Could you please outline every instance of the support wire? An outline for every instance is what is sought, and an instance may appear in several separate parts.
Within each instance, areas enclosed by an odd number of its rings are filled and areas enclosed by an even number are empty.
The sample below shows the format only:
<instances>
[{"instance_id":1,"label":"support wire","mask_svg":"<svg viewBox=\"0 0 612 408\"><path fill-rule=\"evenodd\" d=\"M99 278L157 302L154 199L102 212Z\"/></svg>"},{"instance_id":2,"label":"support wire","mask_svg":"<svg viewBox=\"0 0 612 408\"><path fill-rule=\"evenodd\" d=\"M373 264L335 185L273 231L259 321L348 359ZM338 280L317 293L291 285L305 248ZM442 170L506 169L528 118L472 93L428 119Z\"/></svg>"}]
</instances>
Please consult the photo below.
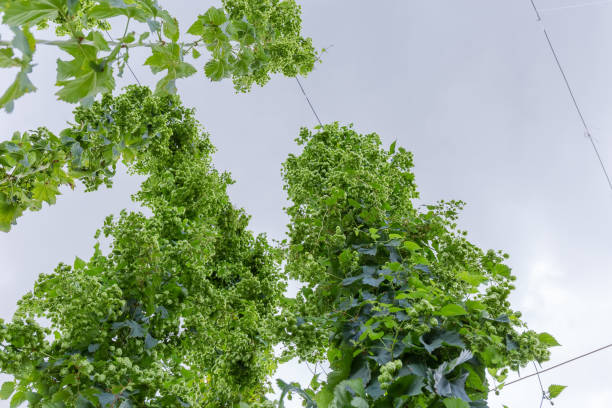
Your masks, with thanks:
<instances>
[{"instance_id":1,"label":"support wire","mask_svg":"<svg viewBox=\"0 0 612 408\"><path fill-rule=\"evenodd\" d=\"M612 190L612 181L608 173L598 148L593 139L593 138L582 111L576 98L571 84L560 60L557 52L554 47L550 37L545 27L543 26L543 31L548 45L554 57L557 66L562 76L576 111L585 130L585 134L589 139L594 150L607 182L611 192ZM538 21L543 24L543 21L539 10L535 3L535 0L530 0L530 2L536 15Z\"/></svg>"}]
</instances>

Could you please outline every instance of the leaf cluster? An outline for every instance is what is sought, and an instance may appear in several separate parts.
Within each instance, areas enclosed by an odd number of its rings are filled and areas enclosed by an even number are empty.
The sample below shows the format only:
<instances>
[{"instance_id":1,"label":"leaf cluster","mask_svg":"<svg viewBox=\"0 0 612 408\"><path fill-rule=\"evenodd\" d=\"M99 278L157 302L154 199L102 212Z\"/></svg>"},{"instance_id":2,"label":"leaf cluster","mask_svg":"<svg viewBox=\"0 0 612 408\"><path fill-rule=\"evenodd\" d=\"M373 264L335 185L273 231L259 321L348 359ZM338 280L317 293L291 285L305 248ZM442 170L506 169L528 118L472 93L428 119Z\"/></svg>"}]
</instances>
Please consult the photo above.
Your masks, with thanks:
<instances>
[{"instance_id":1,"label":"leaf cluster","mask_svg":"<svg viewBox=\"0 0 612 408\"><path fill-rule=\"evenodd\" d=\"M24 296L12 322L0 322L0 371L12 375L15 380L3 385L1 396L10 399L13 407L27 400L32 407L233 406L241 401L252 402L263 401L268 388L266 380L274 371L276 364L272 347L275 341L274 321L286 284L279 271L280 253L268 244L264 236L256 236L247 230L248 217L230 203L226 190L232 179L212 167L210 156L214 149L190 110L184 108L175 96L156 97L146 88L132 87L119 97L105 96L89 108L77 109L71 133L78 140L85 134L114 139L144 140L147 133L151 136L146 149L137 150L129 170L147 177L134 199L151 210L153 216L148 217L138 212L122 212L118 219L108 218L100 232L112 240L111 251L105 255L96 244L94 255L87 261L77 258L72 266L60 264L53 273L40 275L32 291ZM45 318L51 325L42 327L38 321Z\"/></svg>"},{"instance_id":2,"label":"leaf cluster","mask_svg":"<svg viewBox=\"0 0 612 408\"><path fill-rule=\"evenodd\" d=\"M54 204L61 187L83 182L88 192L110 184L121 159L132 173L146 177L133 199L153 215L123 211L118 218L108 217L96 237L103 235L112 243L106 254L97 243L92 258L59 265L53 273L40 275L32 291L22 297L12 322L0 321L0 371L14 378L0 387L0 397L16 407L25 402L32 407L195 407L284 408L284 400L297 393L308 408L486 408L490 377L503 384L508 373L532 361L545 361L556 341L550 334L531 332L508 301L515 279L502 253L479 249L456 224L463 202L452 201L417 207L412 155L394 142L387 151L376 134L362 135L337 123L301 131L297 141L304 151L287 159L282 172L289 200L289 240L279 249L248 230L248 215L231 204L226 190L232 179L214 168L211 157L215 149L190 110L182 106L176 94L176 81L198 73L188 59L197 60L205 48L211 57L203 66L204 74L214 82L231 77L237 91L246 92L255 84L264 85L275 72L288 76L310 73L318 56L309 40L301 35L301 9L294 0L225 0L199 15L185 33L196 39L184 42L178 21L155 0L0 0L1 21L13 31L12 41L0 41L0 68L17 70L16 79L0 98L0 108L12 111L15 100L36 89L29 79L37 45L56 45L66 56L57 62L58 99L83 105L75 110L74 123L56 135L45 128L14 134L11 140L0 143L0 230L7 231L26 210L41 210L43 203ZM277 362L296 357L312 362L328 361L332 370L323 380L315 375L308 389L279 380L280 401L266 400ZM145 87L130 87L120 96L112 97L116 75L122 75L134 46L151 50L145 62L154 74L163 73L154 93ZM283 297L288 277L305 284L294 299ZM54 27L59 40L37 40L31 32ZM110 38L111 23L124 22L121 37ZM556 398L565 387L553 384L543 398ZM280 360L273 351L279 344L286 350Z\"/></svg>"},{"instance_id":3,"label":"leaf cluster","mask_svg":"<svg viewBox=\"0 0 612 408\"><path fill-rule=\"evenodd\" d=\"M487 374L502 383L510 370L515 370L533 360L543 361L549 358L548 347L559 345L550 334L529 331L508 301L514 279L502 253L485 252L469 242L456 225L457 215L463 204L459 202L443 202L417 209L411 203L417 195L410 170L412 157L394 143L388 151L383 150L377 134L359 135L351 127L325 126L315 133L304 130L297 142L305 146L301 155L290 156L284 165L285 187L292 202L287 211L291 219L287 270L307 284L289 306L285 335L289 357L296 355L313 362L328 359L333 370L324 382L315 381L309 389L301 391L307 403L320 408L337 407L485 407L489 388Z\"/></svg>"},{"instance_id":4,"label":"leaf cluster","mask_svg":"<svg viewBox=\"0 0 612 408\"><path fill-rule=\"evenodd\" d=\"M310 40L301 36L301 10L294 0L225 0L222 8L212 7L198 17L186 33L197 38L186 43L182 38L178 20L154 0L2 0L0 4L1 21L15 32L13 40L0 42L0 68L19 68L16 79L0 98L0 107L10 112L16 99L37 89L28 79L33 67L33 56L38 44L55 45L69 57L57 60L57 73L58 99L71 103L90 105L97 95L113 91L115 87L115 75L122 76L130 58L129 49L136 47L147 47L151 53L144 63L149 66L154 74L166 72L157 84L156 91L159 95L176 93L176 80L194 75L198 71L186 58L198 59L201 55L199 47L205 47L211 58L204 66L204 74L213 81L231 77L238 91L248 91L254 82L263 86L274 72L292 76L310 73L317 57ZM32 29L45 29L54 25L57 35L67 40L39 40L31 34ZM108 32L112 23L124 20L123 35L113 39ZM133 23L137 25L137 30L131 30Z\"/></svg>"},{"instance_id":5,"label":"leaf cluster","mask_svg":"<svg viewBox=\"0 0 612 408\"><path fill-rule=\"evenodd\" d=\"M16 406L27 400L32 407L206 406L275 407L265 396L277 363L272 347L280 343L285 346L284 360L295 356L313 362L328 360L333 370L322 382L315 376L309 389L280 381L282 393L278 406L284 407L284 398L297 392L309 408L390 407L487 407L488 375L503 383L509 371L549 357L548 347L559 345L551 334L531 332L508 301L515 279L501 252L485 251L470 243L455 222L464 203L452 201L417 208L411 154L394 143L385 151L377 134L363 135L334 123L311 131L303 129L297 142L304 147L300 155L290 155L282 167L286 190L291 200L289 238L283 252L247 230L248 216L231 205L225 189L233 181L211 165L212 145L189 109L183 107L177 97L153 95L149 88L131 87L121 96L104 95L101 101L75 110L74 124L56 136L45 129L19 134L0 145L5 184L2 197L12 197L1 209L5 228L26 209L38 209L43 201L54 202L58 186L82 179L90 190L110 181L120 157L132 172L147 177L134 199L151 210L152 216L123 211L117 221L109 216L100 232L113 241L110 253L104 254L98 246L88 262L77 258L72 266L60 264L54 273L40 275L33 291L25 295L12 322L0 322L0 370L15 377L0 388L0 395ZM282 297L288 276L306 284L294 299ZM556 398L563 388L551 387L547 397ZM49 328L36 323L41 317L51 322ZM279 264L286 258L285 275Z\"/></svg>"}]
</instances>

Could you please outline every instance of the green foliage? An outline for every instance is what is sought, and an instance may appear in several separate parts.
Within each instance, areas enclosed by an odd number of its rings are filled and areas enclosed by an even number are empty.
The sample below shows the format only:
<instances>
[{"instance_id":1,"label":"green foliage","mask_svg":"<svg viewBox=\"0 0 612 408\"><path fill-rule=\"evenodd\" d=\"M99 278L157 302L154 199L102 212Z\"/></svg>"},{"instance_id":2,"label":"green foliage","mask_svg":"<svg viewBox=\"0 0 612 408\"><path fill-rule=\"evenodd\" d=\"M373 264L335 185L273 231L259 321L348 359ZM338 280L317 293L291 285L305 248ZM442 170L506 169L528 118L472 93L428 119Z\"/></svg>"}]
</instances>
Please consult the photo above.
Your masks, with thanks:
<instances>
[{"instance_id":1,"label":"green foliage","mask_svg":"<svg viewBox=\"0 0 612 408\"><path fill-rule=\"evenodd\" d=\"M410 203L417 197L411 171L412 157L402 148L382 150L377 134L361 136L351 129L331 124L314 133L304 130L297 141L305 147L300 156L290 156L284 165L285 187L292 202L287 212L291 218L287 271L307 284L292 302L283 327L289 353L314 362L327 357L333 369L320 391L312 389L303 391L314 395L319 408L360 406L381 407L454 407L485 406L488 392L487 372L502 382L509 369L515 370L533 360L542 361L550 357L547 348L557 343L550 335L527 330L518 313L511 309L508 300L514 278L500 253L484 252L466 240L465 233L456 229L456 218L462 202L444 202L418 209ZM357 381L364 390L362 395L354 387L350 395L360 401L341 398L346 381Z\"/></svg>"},{"instance_id":2,"label":"green foliage","mask_svg":"<svg viewBox=\"0 0 612 408\"><path fill-rule=\"evenodd\" d=\"M156 93L160 95L176 93L176 80L196 74L196 68L183 60L189 51L179 40L179 28L176 20L153 0L123 1L67 2L60 0L38 0L28 3L22 0L0 2L4 23L12 25L15 35L11 48L0 49L0 67L21 67L15 81L0 99L0 106L12 111L14 100L35 89L28 77L36 41L27 27L36 24L56 24L61 33L71 35L72 39L58 45L73 59L57 61L57 85L62 88L56 93L60 99L69 102L91 104L97 94L111 92L115 88L114 65L126 65L129 54L120 57L120 51L133 44L135 33L128 33L130 19L148 23L161 42L149 44L152 55L144 62L155 73L165 72L165 76L157 83ZM117 161L122 159L127 162L144 149L155 135L142 131L122 135L106 130L114 124L99 119L93 128L74 132L68 129L57 136L45 129L14 135L12 141L0 143L0 230L8 231L25 210L40 210L43 201L53 205L62 185L74 186L76 180L84 181L89 192L103 184L110 186ZM239 90L247 91L253 82L265 85L270 73L281 72L287 75L305 74L312 69L315 57L310 41L300 38L301 23L298 6L292 1L233 0L224 2L225 9L211 8L196 21L189 32L202 38L190 46L192 50L202 40L212 53L212 59L206 64L205 74L214 81L231 76ZM113 46L97 28L103 27L101 20L124 15L127 19L124 36ZM215 31L220 42L213 47L209 33ZM21 51L21 58L14 57L14 50ZM251 26L248 19L254 19L258 22ZM162 34L170 41L164 41Z\"/></svg>"},{"instance_id":3,"label":"green foliage","mask_svg":"<svg viewBox=\"0 0 612 408\"><path fill-rule=\"evenodd\" d=\"M129 50L134 47L149 47L152 53L145 62L154 73L166 72L155 87L158 94L176 93L176 80L194 75L198 71L184 59L191 54L197 59L201 54L196 48L202 46L210 52L211 57L204 67L204 74L213 81L231 77L238 91L248 91L254 82L263 86L275 72L291 76L310 73L317 57L310 40L301 36L300 7L292 0L224 0L222 8L211 7L192 24L187 33L198 38L191 42L181 42L181 32L178 21L159 5L156 0L0 0L0 12L3 24L10 26L15 35L11 42L0 41L7 48L0 48L0 68L20 68L16 80L0 98L0 109L13 110L13 101L36 89L27 76L32 70L32 57L38 43L57 46L70 57L57 60L57 86L61 88L56 94L61 101L90 105L97 95L112 91L115 87L115 71L120 77L130 57ZM61 41L37 40L30 33L31 28L45 29L54 25L57 36L69 38ZM123 36L108 41L109 19L124 19ZM130 22L146 23L147 31L130 31ZM21 58L15 57L15 51L20 51Z\"/></svg>"},{"instance_id":4,"label":"green foliage","mask_svg":"<svg viewBox=\"0 0 612 408\"><path fill-rule=\"evenodd\" d=\"M73 188L77 179L86 185L87 191L93 191L103 184L111 186L117 163L121 158L128 164L137 153L144 150L160 134L147 124L140 125L135 121L135 129L122 133L117 131L117 125L109 112L92 122L63 130L58 136L43 128L31 132L15 133L10 141L0 142L0 229L7 232L19 216L26 210L38 210L42 208L42 203L54 204L61 185L67 185Z\"/></svg>"},{"instance_id":5,"label":"green foliage","mask_svg":"<svg viewBox=\"0 0 612 408\"><path fill-rule=\"evenodd\" d=\"M298 74L306 74L312 70L316 57L311 41L300 36L300 9L294 1L268 0L223 0L224 9L212 8L198 17L197 21L189 28L188 33L198 36L212 54L212 58L205 66L205 74L215 82L227 77L232 77L237 90L246 91L255 83L262 85L268 81L270 73L281 73L287 76L294 76Z\"/></svg>"},{"instance_id":6,"label":"green foliage","mask_svg":"<svg viewBox=\"0 0 612 408\"><path fill-rule=\"evenodd\" d=\"M531 360L544 361L549 357L548 348L559 344L550 334L529 331L508 302L514 279L502 253L484 252L469 242L455 224L462 202L443 202L417 209L411 202L417 197L410 153L400 147L383 150L377 134L364 135L332 123L314 133L303 129L297 142L305 147L300 155L291 155L283 166L284 185L291 200L286 272L305 283L295 299L282 298L286 278L280 272L281 253L246 230L248 218L230 204L225 189L232 180L212 169L210 155L214 149L192 115L174 96L154 96L147 88L133 87L120 97L105 96L88 108L77 108L73 125L56 136L44 129L17 135L0 145L10 187L3 190L2 221L6 226L24 211L54 202L60 185L82 180L90 190L110 181L120 157L134 173L148 176L134 200L151 209L153 216L123 212L116 222L109 216L101 232L113 240L111 253L104 255L97 245L89 262L77 258L72 267L60 264L54 273L40 276L33 291L21 300L13 322L0 324L0 370L16 378L0 388L0 397L11 398L11 404L57 404L85 406L207 406L269 407L267 381L278 363L271 348L280 341L286 348L284 358L298 357L314 362L329 360L332 370L323 383L313 378L312 388L304 390L296 383L279 382L282 391L279 408L293 392L301 396L309 408L392 407L485 407L489 389L486 373L503 383L509 369L516 370ZM552 399L563 389L553 385L548 392ZM52 325L43 328L35 320L45 317Z\"/></svg>"},{"instance_id":7,"label":"green foliage","mask_svg":"<svg viewBox=\"0 0 612 408\"><path fill-rule=\"evenodd\" d=\"M148 140L146 149L137 149L129 168L132 172L148 176L134 199L152 211L153 216L148 218L139 213L122 212L118 220L108 217L101 232L112 239L112 250L105 256L96 244L94 255L87 261L77 258L72 267L61 263L53 273L40 275L32 292L25 295L12 322L0 322L0 371L13 375L16 381L2 385L0 397L11 398L12 407L27 400L31 406L152 406L207 406L230 407L242 400L248 402L262 401L267 389L266 380L275 369L273 324L285 285L279 270L280 253L268 245L264 236L255 236L246 229L248 217L229 203L225 188L232 182L227 174L217 172L211 165L210 156L214 149L189 110L182 107L175 96L154 97L147 88L135 87L118 97L105 96L90 108L77 108L74 126L64 133L76 141L99 139L137 141ZM35 186L37 199L49 198L56 192ZM57 149L56 154L65 156L62 141L47 135ZM41 327L37 320L46 317L51 327Z\"/></svg>"},{"instance_id":8,"label":"green foliage","mask_svg":"<svg viewBox=\"0 0 612 408\"><path fill-rule=\"evenodd\" d=\"M551 334L531 332L508 301L515 279L501 252L484 251L469 242L456 224L463 202L452 201L417 207L412 155L394 142L387 151L376 134L362 135L337 123L302 131L297 141L304 151L289 157L283 166L284 187L290 199L289 241L279 249L247 230L248 216L230 203L226 190L232 179L212 167L211 156L214 148L189 109L184 108L176 96L176 81L198 71L185 57L199 58L201 44L210 54L203 73L214 82L231 77L238 92L266 83L275 72L290 76L309 73L317 57L310 40L301 37L300 7L292 0L222 0L222 8L210 7L186 31L197 39L190 43L181 42L180 23L154 0L0 0L1 19L15 33L11 42L0 41L0 68L17 69L16 80L0 98L0 108L13 109L14 100L36 89L28 78L37 44L57 45L68 57L57 61L58 99L79 104L72 125L56 135L45 128L14 134L11 140L0 143L0 229L6 232L25 211L55 203L61 187L83 182L88 192L111 183L119 159L134 173L147 177L133 198L153 215L123 211L118 218L108 217L99 232L112 242L110 252L104 255L98 242L89 261L76 258L72 266L60 264L53 273L40 275L33 290L21 299L12 322L0 321L0 371L15 378L0 387L0 397L16 407L26 402L33 407L199 407L280 408L296 393L309 408L486 408L490 375L502 384L508 373L532 361L545 361L558 342ZM272 348L280 343L286 348L280 361L296 357L313 362L328 361L332 370L323 382L315 375L308 389L280 380L280 401L268 401L269 381L279 361ZM131 47L149 47L151 55L145 61L154 74L163 73L154 93L144 87L129 87L123 95L112 97L116 78L128 63ZM294 300L282 296L289 276L305 284ZM63 41L36 40L31 31L52 26ZM108 39L109 20L125 22L122 37ZM556 398L565 387L552 384L545 398ZM149 30L130 32L130 23L136 21ZM286 261L285 274L279 268Z\"/></svg>"}]
</instances>

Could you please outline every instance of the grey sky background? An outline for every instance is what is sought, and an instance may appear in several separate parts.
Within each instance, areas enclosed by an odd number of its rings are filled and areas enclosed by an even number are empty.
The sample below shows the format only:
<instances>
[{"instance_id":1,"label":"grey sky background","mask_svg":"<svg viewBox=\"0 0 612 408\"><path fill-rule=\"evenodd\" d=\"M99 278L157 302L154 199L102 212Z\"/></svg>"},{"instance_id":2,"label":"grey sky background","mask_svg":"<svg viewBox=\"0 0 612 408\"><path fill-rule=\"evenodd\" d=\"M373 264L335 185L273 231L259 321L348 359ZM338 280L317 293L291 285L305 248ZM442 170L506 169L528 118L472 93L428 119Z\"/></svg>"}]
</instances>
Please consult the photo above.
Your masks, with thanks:
<instances>
[{"instance_id":1,"label":"grey sky background","mask_svg":"<svg viewBox=\"0 0 612 408\"><path fill-rule=\"evenodd\" d=\"M441 199L460 199L468 202L459 225L469 231L471 240L484 248L503 249L511 255L509 263L518 277L513 303L534 330L551 332L563 346L555 349L546 367L612 342L610 322L612 277L612 195L575 112L529 1L455 0L302 0L305 35L312 37L316 46L329 48L321 63L303 82L323 122L353 123L359 132L377 132L387 145L395 140L415 154L415 171L423 204ZM275 77L265 88L256 88L249 94L234 94L231 82L212 83L201 74L177 83L184 103L197 109L197 115L219 150L214 159L218 168L230 170L237 182L230 190L234 202L252 214L251 229L281 240L287 221L282 209L286 204L280 176L280 162L297 149L293 141L301 126L312 127L316 122L293 78ZM10 234L0 234L0 318L10 319L18 299L31 288L38 274L51 272L59 261L71 263L76 255L87 259L92 253L93 235L107 214L134 207L128 196L138 188L138 180L122 174L115 179L115 188L86 194L65 190L56 205L22 217ZM605 162L612 172L612 4L541 12ZM54 99L55 60L60 55L53 47L39 46L33 80L40 90L19 100L13 114L0 113L1 138L8 139L13 132L45 126L57 132L71 119L71 106ZM569 386L554 405L559 408L608 406L612 398L608 368L612 363L611 349L542 375L542 382ZM539 407L541 391L534 377L511 386L490 399L490 407ZM217 2L177 0L160 2L179 18L183 33L198 14ZM307 383L311 375L304 367L290 362L278 372L283 379ZM156 81L148 69L141 66L145 53L134 52L131 63L142 83L152 86ZM541 9L585 3L589 0L539 0ZM0 71L0 89L6 88L15 75L11 70ZM135 82L128 72L120 86ZM529 366L521 374L534 372Z\"/></svg>"}]
</instances>

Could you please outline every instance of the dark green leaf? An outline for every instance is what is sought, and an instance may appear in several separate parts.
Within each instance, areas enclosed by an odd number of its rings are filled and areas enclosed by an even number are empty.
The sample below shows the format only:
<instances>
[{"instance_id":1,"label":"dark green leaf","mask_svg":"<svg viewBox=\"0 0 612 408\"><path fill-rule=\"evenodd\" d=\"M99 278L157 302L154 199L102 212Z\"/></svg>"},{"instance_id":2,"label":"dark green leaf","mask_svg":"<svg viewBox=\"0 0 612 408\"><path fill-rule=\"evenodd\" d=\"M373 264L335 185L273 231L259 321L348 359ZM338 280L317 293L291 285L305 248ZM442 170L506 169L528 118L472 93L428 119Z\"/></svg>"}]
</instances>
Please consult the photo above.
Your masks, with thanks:
<instances>
[{"instance_id":1,"label":"dark green leaf","mask_svg":"<svg viewBox=\"0 0 612 408\"><path fill-rule=\"evenodd\" d=\"M154 347L158 344L158 340L157 340L154 338L147 332L145 338L145 349L150 349Z\"/></svg>"},{"instance_id":2,"label":"dark green leaf","mask_svg":"<svg viewBox=\"0 0 612 408\"><path fill-rule=\"evenodd\" d=\"M408 364L403 366L402 367L398 373L398 377L401 377L410 375L414 375L422 377L425 377L427 374L427 369L425 365L421 364Z\"/></svg>"},{"instance_id":3,"label":"dark green leaf","mask_svg":"<svg viewBox=\"0 0 612 408\"><path fill-rule=\"evenodd\" d=\"M364 278L363 279L363 283L370 286L375 287L379 287L381 283L385 280L384 276L378 277L380 278L376 278L369 276Z\"/></svg>"},{"instance_id":4,"label":"dark green leaf","mask_svg":"<svg viewBox=\"0 0 612 408\"><path fill-rule=\"evenodd\" d=\"M446 345L455 347L464 348L465 345L460 336L457 332L435 329L430 332L420 337L420 341L428 352L431 353L443 345Z\"/></svg>"},{"instance_id":5,"label":"dark green leaf","mask_svg":"<svg viewBox=\"0 0 612 408\"><path fill-rule=\"evenodd\" d=\"M425 378L421 376L413 375L407 375L399 378L392 384L388 390L389 395L395 397L404 395L407 396L414 396L422 394L422 389L425 384Z\"/></svg>"},{"instance_id":6,"label":"dark green leaf","mask_svg":"<svg viewBox=\"0 0 612 408\"><path fill-rule=\"evenodd\" d=\"M364 387L368 384L371 378L371 371L368 364L368 360L362 356L354 360L351 367L351 373L348 379L354 379L359 378L363 381Z\"/></svg>"},{"instance_id":7,"label":"dark green leaf","mask_svg":"<svg viewBox=\"0 0 612 408\"><path fill-rule=\"evenodd\" d=\"M381 398L385 393L385 391L381 389L379 381L375 378L371 383L365 390L366 394L371 397L375 401Z\"/></svg>"},{"instance_id":8,"label":"dark green leaf","mask_svg":"<svg viewBox=\"0 0 612 408\"><path fill-rule=\"evenodd\" d=\"M511 335L506 335L506 349L510 351L518 349L518 344L509 336Z\"/></svg>"},{"instance_id":9,"label":"dark green leaf","mask_svg":"<svg viewBox=\"0 0 612 408\"><path fill-rule=\"evenodd\" d=\"M358 252L365 255L375 256L377 252L377 247L375 246L373 247L366 247L358 248L357 251Z\"/></svg>"},{"instance_id":10,"label":"dark green leaf","mask_svg":"<svg viewBox=\"0 0 612 408\"><path fill-rule=\"evenodd\" d=\"M145 337L145 331L140 324L132 320L126 320L128 321L113 323L112 328L116 330L126 327L130 329L129 337Z\"/></svg>"},{"instance_id":11,"label":"dark green leaf","mask_svg":"<svg viewBox=\"0 0 612 408\"><path fill-rule=\"evenodd\" d=\"M106 408L112 406L116 400L116 396L114 394L108 393L100 393L96 395L102 408Z\"/></svg>"}]
</instances>

